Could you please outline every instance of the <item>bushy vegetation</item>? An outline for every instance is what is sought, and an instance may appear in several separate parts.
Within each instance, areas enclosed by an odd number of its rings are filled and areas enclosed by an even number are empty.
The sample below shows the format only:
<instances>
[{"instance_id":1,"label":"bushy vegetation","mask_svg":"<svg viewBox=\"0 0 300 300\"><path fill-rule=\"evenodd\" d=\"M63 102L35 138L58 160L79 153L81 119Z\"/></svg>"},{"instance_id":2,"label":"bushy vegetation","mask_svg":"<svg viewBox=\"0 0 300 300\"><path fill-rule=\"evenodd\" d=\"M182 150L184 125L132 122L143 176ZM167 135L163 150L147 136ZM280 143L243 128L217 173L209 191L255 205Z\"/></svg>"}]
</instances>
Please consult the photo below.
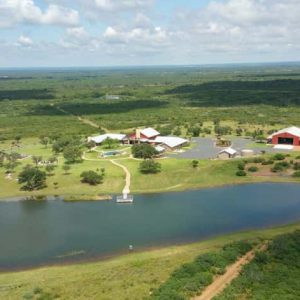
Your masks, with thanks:
<instances>
[{"instance_id":1,"label":"bushy vegetation","mask_svg":"<svg viewBox=\"0 0 300 300\"><path fill-rule=\"evenodd\" d=\"M212 282L214 276L225 272L226 267L236 261L241 256L251 250L252 246L249 242L239 241L226 245L219 251L209 253L201 255L192 262L183 265L172 273L169 279L153 292L150 299L157 300L169 300L176 299L180 300L189 299L193 296L200 294L203 289Z\"/></svg>"},{"instance_id":2,"label":"bushy vegetation","mask_svg":"<svg viewBox=\"0 0 300 300\"><path fill-rule=\"evenodd\" d=\"M131 149L132 153L135 158L152 159L154 156L158 154L158 153L154 147L152 145L148 144L134 144Z\"/></svg>"},{"instance_id":3,"label":"bushy vegetation","mask_svg":"<svg viewBox=\"0 0 300 300\"><path fill-rule=\"evenodd\" d=\"M182 132L182 128L191 128L188 133L192 136L214 133L224 135L231 133L238 135L246 134L257 139L266 135L271 131L264 126L275 125L282 127L289 124L299 125L299 67L290 65L289 70L281 66L246 67L208 68L197 68L173 67L136 69L67 71L54 72L50 70L44 71L1 71L1 75L10 74L8 78L0 80L0 139L12 139L17 135L24 137L48 136L62 131L65 135L79 134L83 136L94 134L96 129L84 122L79 121L78 117L88 118L98 125L99 132L104 128L110 130L127 130L142 126L160 127L163 133ZM112 101L102 96L108 94L119 94L121 99ZM219 121L230 120L239 124L234 126L224 125ZM214 127L209 128L201 126L207 121L214 121ZM249 123L260 125L260 129L249 130Z\"/></svg>"},{"instance_id":4,"label":"bushy vegetation","mask_svg":"<svg viewBox=\"0 0 300 300\"><path fill-rule=\"evenodd\" d=\"M231 285L225 289L223 293L215 298L217 300L229 300L250 299L254 300L267 299L281 300L300 299L300 287L299 283L300 273L300 231L296 231L295 233L288 234L277 237L270 244L267 250L268 251L257 253L255 258L250 264L245 266L240 277L233 281Z\"/></svg>"},{"instance_id":5,"label":"bushy vegetation","mask_svg":"<svg viewBox=\"0 0 300 300\"><path fill-rule=\"evenodd\" d=\"M28 191L38 190L46 186L46 173L43 171L35 167L28 165L23 170L19 175L18 177L18 181L20 184L24 184L22 187L23 190L30 190Z\"/></svg>"},{"instance_id":6,"label":"bushy vegetation","mask_svg":"<svg viewBox=\"0 0 300 300\"><path fill-rule=\"evenodd\" d=\"M152 159L146 159L140 163L139 169L141 173L146 174L155 174L161 172L161 165L160 163L155 161Z\"/></svg>"},{"instance_id":7,"label":"bushy vegetation","mask_svg":"<svg viewBox=\"0 0 300 300\"><path fill-rule=\"evenodd\" d=\"M95 185L99 184L103 182L104 175L104 171L103 169L101 173L98 173L94 171L90 170L91 171L85 171L81 173L80 177L83 178L80 180L84 183L87 183L91 185Z\"/></svg>"}]
</instances>

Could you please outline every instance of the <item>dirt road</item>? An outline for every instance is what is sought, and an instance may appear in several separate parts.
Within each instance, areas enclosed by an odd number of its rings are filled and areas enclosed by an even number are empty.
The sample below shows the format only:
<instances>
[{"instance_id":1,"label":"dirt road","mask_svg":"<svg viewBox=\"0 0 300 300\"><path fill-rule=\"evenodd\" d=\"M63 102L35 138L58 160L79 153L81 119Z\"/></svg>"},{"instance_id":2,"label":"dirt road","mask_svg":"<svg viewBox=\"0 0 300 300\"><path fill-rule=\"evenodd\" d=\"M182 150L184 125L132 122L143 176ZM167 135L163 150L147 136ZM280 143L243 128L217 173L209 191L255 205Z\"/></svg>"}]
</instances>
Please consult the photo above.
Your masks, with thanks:
<instances>
[{"instance_id":1,"label":"dirt road","mask_svg":"<svg viewBox=\"0 0 300 300\"><path fill-rule=\"evenodd\" d=\"M201 295L194 298L192 299L195 300L210 300L212 299L223 291L226 287L228 285L232 282L232 280L239 276L240 272L242 269L242 267L252 261L255 256L255 251L258 250L262 251L266 249L266 245L261 246L261 247L257 249L257 248L251 251L246 254L233 264L229 266L226 270L225 274L222 275L218 277L216 277L212 284L207 287L202 293Z\"/></svg>"},{"instance_id":2,"label":"dirt road","mask_svg":"<svg viewBox=\"0 0 300 300\"><path fill-rule=\"evenodd\" d=\"M125 181L125 185L123 190L123 194L128 194L126 195L130 194L131 175L129 171L125 166L120 164L114 160L110 160L111 162L112 163L117 166L123 169L126 175Z\"/></svg>"}]
</instances>

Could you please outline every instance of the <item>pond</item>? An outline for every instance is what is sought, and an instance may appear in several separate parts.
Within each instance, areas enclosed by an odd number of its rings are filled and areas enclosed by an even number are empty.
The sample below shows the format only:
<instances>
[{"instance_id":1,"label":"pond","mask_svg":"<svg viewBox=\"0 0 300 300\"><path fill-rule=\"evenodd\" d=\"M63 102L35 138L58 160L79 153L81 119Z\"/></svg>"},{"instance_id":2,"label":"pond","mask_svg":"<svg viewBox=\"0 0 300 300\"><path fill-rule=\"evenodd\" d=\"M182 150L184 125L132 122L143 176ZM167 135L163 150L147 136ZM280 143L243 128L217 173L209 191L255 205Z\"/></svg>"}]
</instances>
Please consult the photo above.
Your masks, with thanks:
<instances>
[{"instance_id":1,"label":"pond","mask_svg":"<svg viewBox=\"0 0 300 300\"><path fill-rule=\"evenodd\" d=\"M120 254L128 251L129 245L133 245L134 251L140 250L150 247L155 247L201 240L218 235L249 229L261 228L276 225L284 224L300 220L300 185L294 184L251 184L182 192L145 195L135 195L134 204L118 204L113 201L101 202L76 202L68 203L60 200L50 201L0 202L0 270L29 267L47 264L71 262L82 260L86 260Z\"/></svg>"}]
</instances>

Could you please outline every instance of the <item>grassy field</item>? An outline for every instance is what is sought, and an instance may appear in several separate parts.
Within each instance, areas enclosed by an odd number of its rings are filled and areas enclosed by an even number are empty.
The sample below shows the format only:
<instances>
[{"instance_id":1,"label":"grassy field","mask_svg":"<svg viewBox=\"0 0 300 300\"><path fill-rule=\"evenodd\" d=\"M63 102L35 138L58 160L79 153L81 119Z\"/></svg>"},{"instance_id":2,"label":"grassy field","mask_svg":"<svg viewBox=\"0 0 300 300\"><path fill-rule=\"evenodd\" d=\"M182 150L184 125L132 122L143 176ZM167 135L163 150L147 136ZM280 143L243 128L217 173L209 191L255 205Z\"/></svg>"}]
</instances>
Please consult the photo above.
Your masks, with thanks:
<instances>
[{"instance_id":1,"label":"grassy field","mask_svg":"<svg viewBox=\"0 0 300 300\"><path fill-rule=\"evenodd\" d=\"M98 195L116 194L121 193L124 185L125 174L123 170L114 165L110 162L110 158L99 159L97 152L85 153L86 160L80 163L72 164L71 169L66 175L61 166L65 163L61 154L58 158L58 165L50 176L47 177L47 187L41 190L31 192L27 192L20 190L21 186L17 181L17 175L26 164L33 164L31 157L21 160L10 180L5 177L5 168L0 168L0 185L6 188L0 190L0 198L24 196L37 196L56 195L86 199L90 196L92 200ZM191 160L185 159L168 158L159 160L162 166L162 173L144 175L139 172L139 164L142 161L124 157L114 158L128 168L132 176L131 187L131 192L136 193L145 193L175 191L197 188L211 187L229 184L238 184L256 182L264 182L268 181L283 182L290 181L299 182L299 179L295 179L288 177L257 177L253 176L239 177L235 175L239 161L237 160L226 161L214 160L200 160L198 168L192 168ZM46 160L53 155L51 151L51 145L47 148L40 144L37 139L30 138L22 140L18 152L23 154L40 155ZM80 175L83 171L100 169L105 168L105 177L102 184L95 186L91 186L80 182ZM11 143L7 141L1 145L5 150L9 150Z\"/></svg>"},{"instance_id":2,"label":"grassy field","mask_svg":"<svg viewBox=\"0 0 300 300\"><path fill-rule=\"evenodd\" d=\"M45 267L39 269L8 273L0 273L0 299L14 300L15 299L36 299L31 296L37 291L41 291L50 295L48 299L54 299L55 295L62 299L96 299L107 300L111 299L130 300L139 300L148 297L152 289L156 288L170 276L171 272L185 262L189 262L199 255L217 249L230 242L239 240L270 239L280 234L291 232L300 228L300 223L271 229L243 232L215 238L207 241L185 245L168 247L161 249L138 253L133 253L108 260L90 263L62 266Z\"/></svg>"}]
</instances>

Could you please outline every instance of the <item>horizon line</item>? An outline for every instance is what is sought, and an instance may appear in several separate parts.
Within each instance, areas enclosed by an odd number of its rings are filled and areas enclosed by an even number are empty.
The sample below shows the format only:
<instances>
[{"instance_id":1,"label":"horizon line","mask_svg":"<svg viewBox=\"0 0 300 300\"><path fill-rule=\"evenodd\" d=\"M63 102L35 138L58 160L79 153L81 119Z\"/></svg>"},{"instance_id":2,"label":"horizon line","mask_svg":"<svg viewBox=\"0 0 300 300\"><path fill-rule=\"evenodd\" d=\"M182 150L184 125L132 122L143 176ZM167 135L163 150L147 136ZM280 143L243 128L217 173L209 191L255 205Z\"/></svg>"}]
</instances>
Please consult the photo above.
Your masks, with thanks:
<instances>
[{"instance_id":1,"label":"horizon line","mask_svg":"<svg viewBox=\"0 0 300 300\"><path fill-rule=\"evenodd\" d=\"M138 65L115 65L103 66L99 65L95 66L87 66L89 65L83 66L77 65L71 66L23 66L25 67L18 66L4 67L0 67L0 70L10 70L41 69L87 69L91 68L93 69L128 68L146 68L169 67L203 67L226 66L250 65L265 65L288 64L300 64L300 60L298 61L287 61L253 62L247 62L215 63L193 64L168 64Z\"/></svg>"}]
</instances>

